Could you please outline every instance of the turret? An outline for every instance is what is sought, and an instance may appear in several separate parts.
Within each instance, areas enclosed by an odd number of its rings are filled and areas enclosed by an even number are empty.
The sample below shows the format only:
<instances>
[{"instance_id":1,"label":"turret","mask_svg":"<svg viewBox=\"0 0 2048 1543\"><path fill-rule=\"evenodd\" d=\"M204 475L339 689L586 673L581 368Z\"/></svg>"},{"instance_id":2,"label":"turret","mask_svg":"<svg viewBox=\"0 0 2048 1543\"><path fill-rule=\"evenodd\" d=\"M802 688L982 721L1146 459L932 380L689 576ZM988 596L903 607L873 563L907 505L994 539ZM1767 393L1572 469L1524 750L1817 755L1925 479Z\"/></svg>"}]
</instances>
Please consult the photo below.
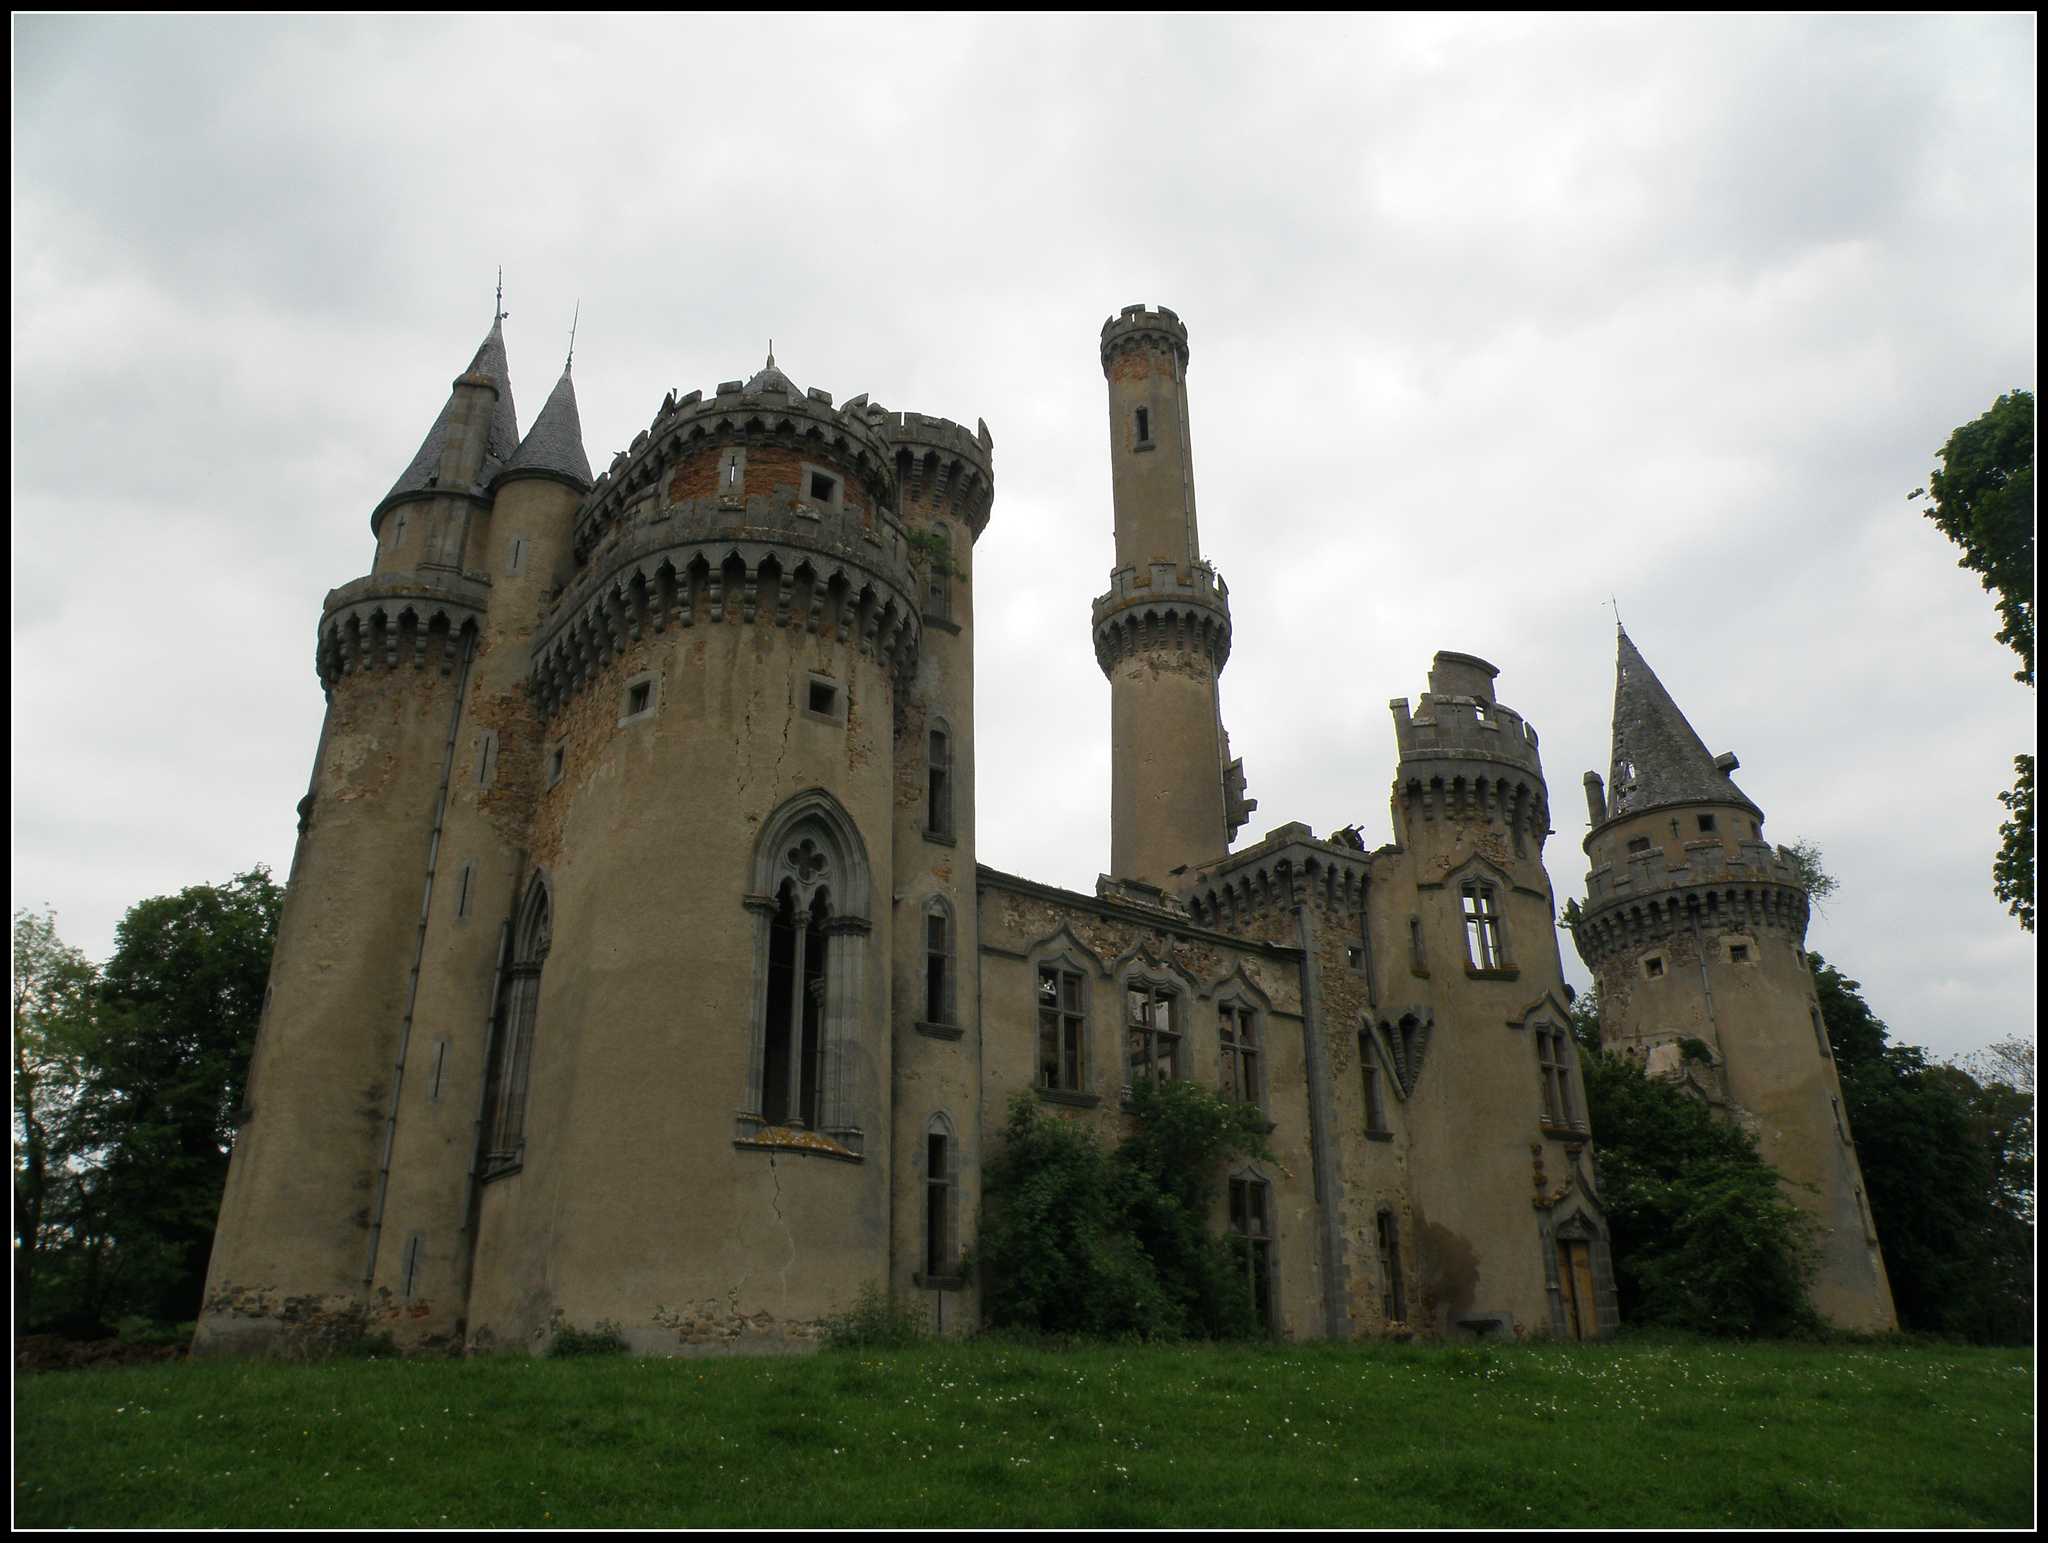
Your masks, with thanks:
<instances>
[{"instance_id":1,"label":"turret","mask_svg":"<svg viewBox=\"0 0 2048 1543\"><path fill-rule=\"evenodd\" d=\"M1245 797L1242 765L1231 758L1221 723L1216 681L1229 656L1231 628L1226 585L1200 557L1185 392L1187 331L1174 312L1132 305L1103 325L1100 357L1108 385L1117 563L1109 591L1092 605L1096 658L1112 686L1112 874L1169 889L1194 870L1221 857L1257 803Z\"/></svg>"},{"instance_id":2,"label":"turret","mask_svg":"<svg viewBox=\"0 0 2048 1543\"><path fill-rule=\"evenodd\" d=\"M1822 1264L1810 1290L1816 1308L1843 1327L1879 1331L1896 1323L1803 941L1810 907L1796 861L1762 837L1763 812L1732 780L1736 756L1711 753L1626 634L1619 634L1612 756L1607 783L1589 771L1585 783L1592 827L1584 843L1591 865L1584 908L1573 919L1574 943L1597 979L1603 1045L1654 1074L1668 1077L1757 1136L1763 1155L1791 1181L1790 1197L1818 1222Z\"/></svg>"},{"instance_id":3,"label":"turret","mask_svg":"<svg viewBox=\"0 0 2048 1543\"><path fill-rule=\"evenodd\" d=\"M1395 829L1403 845L1431 841L1440 826L1476 820L1496 828L1515 857L1539 861L1549 829L1549 813L1536 732L1516 711L1496 703L1493 685L1496 667L1471 655L1440 650L1433 658L1429 690L1412 713L1407 698L1391 701L1399 758L1394 797Z\"/></svg>"}]
</instances>

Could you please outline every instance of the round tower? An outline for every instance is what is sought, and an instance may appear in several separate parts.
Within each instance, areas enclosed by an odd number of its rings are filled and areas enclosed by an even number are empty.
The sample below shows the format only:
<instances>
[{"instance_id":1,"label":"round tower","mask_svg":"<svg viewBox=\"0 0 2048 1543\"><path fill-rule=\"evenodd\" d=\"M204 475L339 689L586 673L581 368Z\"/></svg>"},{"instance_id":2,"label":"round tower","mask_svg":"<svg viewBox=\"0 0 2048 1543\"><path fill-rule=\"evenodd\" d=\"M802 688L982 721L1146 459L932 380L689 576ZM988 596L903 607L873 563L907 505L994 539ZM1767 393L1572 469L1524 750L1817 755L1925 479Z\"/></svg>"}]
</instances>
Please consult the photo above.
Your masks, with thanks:
<instances>
[{"instance_id":1,"label":"round tower","mask_svg":"<svg viewBox=\"0 0 2048 1543\"><path fill-rule=\"evenodd\" d=\"M825 391L798 389L772 361L750 380L668 401L602 476L575 516L571 575L536 629L528 685L540 719L537 813L496 1024L485 1109L472 1338L531 1343L558 1324L616 1320L644 1349L702 1342L769 1348L801 1339L863 1281L887 1279L890 1253L890 977L901 698L920 657L923 582L898 514L897 451L863 401L838 409Z\"/></svg>"},{"instance_id":2,"label":"round tower","mask_svg":"<svg viewBox=\"0 0 2048 1543\"><path fill-rule=\"evenodd\" d=\"M378 546L372 573L328 593L318 633L317 666L328 704L290 872L264 1011L237 1131L195 1347L201 1354L266 1349L288 1339L344 1337L376 1324L379 1220L402 1076L420 1007L418 985L466 693L490 604L490 580L468 560L489 507L488 485L518 443L501 328L495 322L410 465L371 516Z\"/></svg>"},{"instance_id":3,"label":"round tower","mask_svg":"<svg viewBox=\"0 0 2048 1543\"><path fill-rule=\"evenodd\" d=\"M1243 797L1242 766L1231 760L1221 722L1217 682L1232 643L1227 587L1200 555L1186 403L1187 330L1173 311L1138 305L1104 322L1099 348L1109 396L1116 559L1109 591L1092 604L1096 658L1112 686L1112 874L1167 890L1189 872L1222 856L1256 803Z\"/></svg>"},{"instance_id":4,"label":"round tower","mask_svg":"<svg viewBox=\"0 0 2048 1543\"><path fill-rule=\"evenodd\" d=\"M1809 902L1792 855L1764 839L1762 810L1731 781L1737 757L1710 753L1625 633L1619 637L1611 775L1585 774L1589 817L1587 898L1572 927L1576 946L1598 982L1602 1040L1607 1050L1673 1080L1757 1136L1762 1155L1792 1182L1788 1194L1820 1228L1821 1265L1809 1293L1816 1308L1841 1327L1875 1331L1897 1326L1804 944Z\"/></svg>"}]
</instances>

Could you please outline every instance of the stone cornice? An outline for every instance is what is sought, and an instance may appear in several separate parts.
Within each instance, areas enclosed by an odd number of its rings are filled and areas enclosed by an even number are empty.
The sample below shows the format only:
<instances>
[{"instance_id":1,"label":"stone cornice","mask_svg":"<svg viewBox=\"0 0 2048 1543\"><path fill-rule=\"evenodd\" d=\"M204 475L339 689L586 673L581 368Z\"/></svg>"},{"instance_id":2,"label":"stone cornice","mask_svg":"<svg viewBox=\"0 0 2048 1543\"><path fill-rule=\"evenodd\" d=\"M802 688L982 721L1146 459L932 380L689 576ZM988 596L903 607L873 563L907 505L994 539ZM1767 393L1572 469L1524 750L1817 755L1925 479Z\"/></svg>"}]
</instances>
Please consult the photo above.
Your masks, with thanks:
<instances>
[{"instance_id":1,"label":"stone cornice","mask_svg":"<svg viewBox=\"0 0 2048 1543\"><path fill-rule=\"evenodd\" d=\"M1219 674L1227 662L1232 642L1227 586L1208 563L1194 562L1185 573L1173 562L1153 562L1143 572L1133 566L1112 570L1110 590L1092 603L1092 629L1098 666L1108 675L1120 660L1144 652L1197 652L1205 655Z\"/></svg>"}]
</instances>

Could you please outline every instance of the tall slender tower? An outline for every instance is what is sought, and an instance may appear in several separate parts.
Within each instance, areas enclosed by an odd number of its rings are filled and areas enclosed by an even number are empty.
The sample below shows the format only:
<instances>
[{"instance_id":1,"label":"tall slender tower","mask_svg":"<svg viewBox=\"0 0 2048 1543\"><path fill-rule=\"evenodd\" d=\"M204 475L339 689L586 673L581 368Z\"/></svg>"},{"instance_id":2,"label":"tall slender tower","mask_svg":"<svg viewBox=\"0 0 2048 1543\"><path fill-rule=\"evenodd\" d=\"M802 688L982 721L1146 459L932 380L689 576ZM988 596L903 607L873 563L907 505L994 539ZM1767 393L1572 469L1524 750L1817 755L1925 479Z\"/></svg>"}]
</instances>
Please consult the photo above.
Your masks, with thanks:
<instances>
[{"instance_id":1,"label":"tall slender tower","mask_svg":"<svg viewBox=\"0 0 2048 1543\"><path fill-rule=\"evenodd\" d=\"M1591 862L1586 905L1574 928L1576 945L1598 982L1603 1042L1656 1075L1670 1076L1758 1137L1762 1155L1791 1181L1790 1197L1814 1217L1822 1256L1810 1294L1816 1308L1841 1327L1874 1331L1894 1328L1896 1318L1803 942L1810 911L1791 853L1764 840L1762 810L1731 781L1737 757L1711 754L1625 633L1620 635L1609 784L1590 771L1585 778L1591 829L1584 846Z\"/></svg>"},{"instance_id":2,"label":"tall slender tower","mask_svg":"<svg viewBox=\"0 0 2048 1543\"><path fill-rule=\"evenodd\" d=\"M1092 605L1096 656L1112 687L1112 874L1169 889L1185 871L1220 858L1256 803L1245 798L1241 763L1231 760L1220 718L1217 679L1230 653L1231 629L1226 586L1200 555L1185 395L1188 332L1173 311L1133 305L1103 325L1100 348L1109 393L1116 556L1110 590Z\"/></svg>"}]
</instances>

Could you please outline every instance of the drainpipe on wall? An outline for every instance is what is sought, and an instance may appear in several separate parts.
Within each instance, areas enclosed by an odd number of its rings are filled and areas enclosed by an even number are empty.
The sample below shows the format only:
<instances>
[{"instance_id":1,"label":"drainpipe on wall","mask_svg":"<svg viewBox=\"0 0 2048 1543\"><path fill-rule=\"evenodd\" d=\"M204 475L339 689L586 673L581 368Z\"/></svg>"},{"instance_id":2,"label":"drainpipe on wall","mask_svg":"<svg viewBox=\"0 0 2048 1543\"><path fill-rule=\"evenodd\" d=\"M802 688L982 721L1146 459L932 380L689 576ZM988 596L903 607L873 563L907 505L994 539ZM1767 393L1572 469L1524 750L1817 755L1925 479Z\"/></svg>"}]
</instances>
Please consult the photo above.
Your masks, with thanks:
<instances>
[{"instance_id":1,"label":"drainpipe on wall","mask_svg":"<svg viewBox=\"0 0 2048 1543\"><path fill-rule=\"evenodd\" d=\"M452 764L477 637L473 630L468 632L444 753L444 762L431 832L404 1015L400 1029L375 1200L372 1212L363 1281L366 1287L373 1283L381 1236L409 1038L413 1022L440 839L452 770Z\"/></svg>"},{"instance_id":2,"label":"drainpipe on wall","mask_svg":"<svg viewBox=\"0 0 2048 1543\"><path fill-rule=\"evenodd\" d=\"M1320 1222L1320 1248L1326 1337L1335 1340L1349 1340L1351 1333L1347 1289L1343 1273L1342 1214L1330 1102L1329 1076L1320 1029L1319 972L1315 924L1307 904L1298 904L1295 909L1298 942L1305 954L1302 977L1305 1056L1308 1083L1311 1154Z\"/></svg>"}]
</instances>

